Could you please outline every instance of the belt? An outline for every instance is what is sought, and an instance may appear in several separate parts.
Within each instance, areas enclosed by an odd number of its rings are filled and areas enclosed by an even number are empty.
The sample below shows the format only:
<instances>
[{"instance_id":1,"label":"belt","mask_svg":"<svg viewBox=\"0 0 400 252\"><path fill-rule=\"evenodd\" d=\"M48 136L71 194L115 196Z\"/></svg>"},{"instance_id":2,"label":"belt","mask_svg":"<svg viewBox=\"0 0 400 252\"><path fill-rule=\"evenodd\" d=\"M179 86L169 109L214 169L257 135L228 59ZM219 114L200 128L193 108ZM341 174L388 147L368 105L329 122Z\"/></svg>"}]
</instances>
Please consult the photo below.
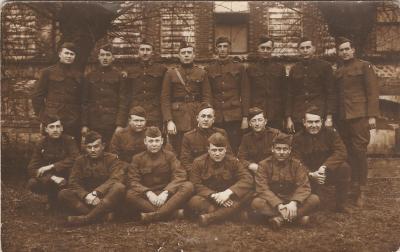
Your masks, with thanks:
<instances>
[{"instance_id":1,"label":"belt","mask_svg":"<svg viewBox=\"0 0 400 252\"><path fill-rule=\"evenodd\" d=\"M176 97L174 98L174 102L192 102L201 101L200 96L195 96L187 95L183 97Z\"/></svg>"}]
</instances>

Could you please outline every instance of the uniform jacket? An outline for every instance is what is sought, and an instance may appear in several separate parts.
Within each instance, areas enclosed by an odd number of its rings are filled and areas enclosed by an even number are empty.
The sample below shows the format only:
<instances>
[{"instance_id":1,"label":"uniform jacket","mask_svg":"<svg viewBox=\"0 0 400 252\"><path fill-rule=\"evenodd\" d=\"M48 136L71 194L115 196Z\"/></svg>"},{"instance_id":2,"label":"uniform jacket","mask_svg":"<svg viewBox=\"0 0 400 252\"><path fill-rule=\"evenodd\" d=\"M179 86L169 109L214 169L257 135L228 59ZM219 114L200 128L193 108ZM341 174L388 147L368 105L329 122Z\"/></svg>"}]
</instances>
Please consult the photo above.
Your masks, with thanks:
<instances>
[{"instance_id":1,"label":"uniform jacket","mask_svg":"<svg viewBox=\"0 0 400 252\"><path fill-rule=\"evenodd\" d=\"M159 152L154 154L147 151L138 154L133 157L131 165L128 169L129 190L139 195L146 193L148 191L166 190L173 194L177 191L178 187L187 180L187 176L186 172L173 152L162 149Z\"/></svg>"},{"instance_id":2,"label":"uniform jacket","mask_svg":"<svg viewBox=\"0 0 400 252\"><path fill-rule=\"evenodd\" d=\"M264 61L260 60L259 62L250 64L247 70L250 86L250 101L251 107L257 106L266 112L268 119L273 120L283 120L285 104L285 98L287 85L285 68L283 65L269 61Z\"/></svg>"},{"instance_id":3,"label":"uniform jacket","mask_svg":"<svg viewBox=\"0 0 400 252\"><path fill-rule=\"evenodd\" d=\"M267 127L261 132L256 132L252 131L244 135L242 139L241 145L239 146L238 157L239 159L244 165L246 167L251 163L257 163L270 156L272 153L271 151L273 138L278 135L280 131L276 129Z\"/></svg>"},{"instance_id":4,"label":"uniform jacket","mask_svg":"<svg viewBox=\"0 0 400 252\"><path fill-rule=\"evenodd\" d=\"M335 95L333 71L330 63L320 59L312 58L312 59L300 61L293 66L289 74L288 91L288 95L286 103L286 117L292 117L293 121L301 122L308 107L315 105L322 110L324 117L328 114L335 114L336 93Z\"/></svg>"},{"instance_id":5,"label":"uniform jacket","mask_svg":"<svg viewBox=\"0 0 400 252\"><path fill-rule=\"evenodd\" d=\"M235 156L228 155L220 162L216 162L211 159L207 153L197 158L193 163L193 167L190 174L190 180L194 185L196 194L205 197L209 197L211 194L224 191L229 188L239 199L250 192L253 187L253 179L251 174L243 166Z\"/></svg>"},{"instance_id":6,"label":"uniform jacket","mask_svg":"<svg viewBox=\"0 0 400 252\"><path fill-rule=\"evenodd\" d=\"M111 140L109 148L110 152L118 155L119 159L128 163L132 161L133 156L146 150L144 143L145 134L145 130L140 132L136 132L129 127L131 126L127 126L127 127L123 129L119 132L114 134Z\"/></svg>"},{"instance_id":7,"label":"uniform jacket","mask_svg":"<svg viewBox=\"0 0 400 252\"><path fill-rule=\"evenodd\" d=\"M333 170L342 165L342 163L346 161L347 157L347 152L343 142L340 137L336 130L323 127L319 133L315 135L311 135L305 130L300 131L294 136L293 141L293 145L292 149L295 157L302 161L305 166L312 171L318 170L320 166L325 165L328 169Z\"/></svg>"},{"instance_id":8,"label":"uniform jacket","mask_svg":"<svg viewBox=\"0 0 400 252\"><path fill-rule=\"evenodd\" d=\"M52 116L59 116L63 123L64 128L79 127L81 122L80 118L82 95L83 77L81 73L71 68L60 63L54 65L41 71L40 76L32 96L32 103L35 114L39 116L46 114Z\"/></svg>"},{"instance_id":9,"label":"uniform jacket","mask_svg":"<svg viewBox=\"0 0 400 252\"><path fill-rule=\"evenodd\" d=\"M259 168L256 173L255 178L257 196L267 201L271 206L275 207L280 204L290 201L296 201L301 203L311 195L311 189L308 177L307 169L302 165L300 161L294 158L290 158L283 163L280 163L271 156L259 163Z\"/></svg>"},{"instance_id":10,"label":"uniform jacket","mask_svg":"<svg viewBox=\"0 0 400 252\"><path fill-rule=\"evenodd\" d=\"M338 69L335 74L336 84L338 89L339 119L350 119L362 117L375 117L379 115L379 90L377 78L372 66L371 63L357 59L353 59L338 67Z\"/></svg>"},{"instance_id":11,"label":"uniform jacket","mask_svg":"<svg viewBox=\"0 0 400 252\"><path fill-rule=\"evenodd\" d=\"M190 172L194 159L208 152L208 145L209 147L208 139L211 135L217 132L221 133L227 137L226 130L215 127L208 129L203 129L198 127L184 134L182 141L181 152L180 159L186 171ZM228 144L227 150L227 154L233 154L232 150L230 145Z\"/></svg>"},{"instance_id":12,"label":"uniform jacket","mask_svg":"<svg viewBox=\"0 0 400 252\"><path fill-rule=\"evenodd\" d=\"M70 174L69 181L69 188L77 193L83 200L89 192L96 191L100 195L105 195L114 183L124 183L124 177L126 170L126 163L120 161L115 154L104 152L102 156L95 160L85 155L79 156L75 162Z\"/></svg>"},{"instance_id":13,"label":"uniform jacket","mask_svg":"<svg viewBox=\"0 0 400 252\"><path fill-rule=\"evenodd\" d=\"M147 63L141 62L127 69L127 78L126 82L127 86L127 92L129 99L129 108L136 106L142 106L146 112L146 116L147 120L152 121L162 121L161 106L161 99L160 101L162 87L162 83L164 75L167 69L164 65L157 63L150 62ZM129 117L126 113L125 118Z\"/></svg>"},{"instance_id":14,"label":"uniform jacket","mask_svg":"<svg viewBox=\"0 0 400 252\"><path fill-rule=\"evenodd\" d=\"M250 88L245 68L242 64L235 62L231 59L225 60L217 60L210 64L207 70L213 96L213 101L216 114L216 119L214 120L218 123L224 121L229 122L242 120L242 118L248 116Z\"/></svg>"},{"instance_id":15,"label":"uniform jacket","mask_svg":"<svg viewBox=\"0 0 400 252\"><path fill-rule=\"evenodd\" d=\"M124 90L124 81L120 72L112 67L103 67L99 66L86 76L83 91L83 100L82 123L83 126L87 126L92 129L107 129L112 130L117 126L125 127L126 123L126 119L127 117L125 113L126 109L125 99L126 93Z\"/></svg>"}]
</instances>

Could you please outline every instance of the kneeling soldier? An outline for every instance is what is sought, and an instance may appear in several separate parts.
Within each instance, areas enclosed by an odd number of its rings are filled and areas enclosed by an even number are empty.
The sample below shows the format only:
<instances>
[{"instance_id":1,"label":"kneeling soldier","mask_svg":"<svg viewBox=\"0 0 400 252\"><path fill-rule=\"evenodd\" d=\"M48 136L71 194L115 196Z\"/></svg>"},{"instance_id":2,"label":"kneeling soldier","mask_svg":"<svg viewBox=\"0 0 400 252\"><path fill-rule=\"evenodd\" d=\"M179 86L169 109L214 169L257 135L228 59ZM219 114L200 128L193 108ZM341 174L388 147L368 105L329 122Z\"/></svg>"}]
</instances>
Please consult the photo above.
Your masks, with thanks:
<instances>
[{"instance_id":1,"label":"kneeling soldier","mask_svg":"<svg viewBox=\"0 0 400 252\"><path fill-rule=\"evenodd\" d=\"M191 196L194 190L192 183L188 182L186 172L173 152L166 150L162 148L163 140L160 130L156 127L149 127L146 131L146 136L144 140L147 150L134 156L128 171L129 185L126 200L131 208L141 212L141 220L144 222L158 221L171 216L174 212L182 216L181 207Z\"/></svg>"},{"instance_id":2,"label":"kneeling soldier","mask_svg":"<svg viewBox=\"0 0 400 252\"><path fill-rule=\"evenodd\" d=\"M307 169L302 165L300 161L291 157L291 136L282 133L274 138L272 150L273 155L264 160L259 163L259 168L255 176L257 197L253 201L251 205L255 212L269 218L268 220L274 229L278 229L285 222L291 222L296 221L302 225L308 224L309 220L308 214L319 205L319 199L317 195L311 194L311 189L307 174Z\"/></svg>"},{"instance_id":3,"label":"kneeling soldier","mask_svg":"<svg viewBox=\"0 0 400 252\"><path fill-rule=\"evenodd\" d=\"M252 195L253 181L251 174L242 165L237 158L231 155L226 155L228 143L227 138L220 133L214 133L208 140L209 144L208 153L197 158L194 162L190 177L191 182L194 184L196 195L189 201L188 206L195 215L199 215L200 225L205 226L214 222L224 220L239 212L244 205L249 202Z\"/></svg>"},{"instance_id":4,"label":"kneeling soldier","mask_svg":"<svg viewBox=\"0 0 400 252\"><path fill-rule=\"evenodd\" d=\"M69 179L70 184L68 188L61 191L58 196L60 200L73 210L80 215L68 217L68 224L73 225L82 225L89 224L104 216L109 219L112 218L112 214L110 214L119 203L123 200L125 192L125 188L123 180L126 169L126 164L118 159L116 155L110 153L104 152L105 144L102 140L102 136L94 131L90 131L85 138L85 145L87 153L77 158L71 171Z\"/></svg>"},{"instance_id":5,"label":"kneeling soldier","mask_svg":"<svg viewBox=\"0 0 400 252\"><path fill-rule=\"evenodd\" d=\"M68 177L69 171L79 153L78 147L73 137L63 134L63 127L62 123L58 117L44 116L42 122L46 136L36 145L28 167L28 171L31 178L28 180L28 188L35 193L48 195L48 203L46 207L48 209L54 206L57 200L57 195L60 189L67 184L66 180Z\"/></svg>"}]
</instances>

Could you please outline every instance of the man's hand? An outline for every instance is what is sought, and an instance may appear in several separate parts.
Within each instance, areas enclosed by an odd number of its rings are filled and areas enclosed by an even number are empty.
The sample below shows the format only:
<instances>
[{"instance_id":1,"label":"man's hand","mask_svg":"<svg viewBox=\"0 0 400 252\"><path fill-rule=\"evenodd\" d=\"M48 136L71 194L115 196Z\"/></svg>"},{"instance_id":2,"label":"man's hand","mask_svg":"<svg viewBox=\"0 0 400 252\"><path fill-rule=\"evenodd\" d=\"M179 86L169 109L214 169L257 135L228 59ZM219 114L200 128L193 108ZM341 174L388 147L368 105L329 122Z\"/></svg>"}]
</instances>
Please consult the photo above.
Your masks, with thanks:
<instances>
[{"instance_id":1,"label":"man's hand","mask_svg":"<svg viewBox=\"0 0 400 252\"><path fill-rule=\"evenodd\" d=\"M297 202L293 201L291 201L291 202L285 205L288 212L288 217L289 221L290 221L294 220L297 216Z\"/></svg>"},{"instance_id":2,"label":"man's hand","mask_svg":"<svg viewBox=\"0 0 400 252\"><path fill-rule=\"evenodd\" d=\"M248 128L249 126L248 122L248 118L247 117L243 117L242 119L241 126L242 131L243 130Z\"/></svg>"},{"instance_id":3,"label":"man's hand","mask_svg":"<svg viewBox=\"0 0 400 252\"><path fill-rule=\"evenodd\" d=\"M163 192L159 194L157 198L158 198L156 202L156 205L159 207L163 205L166 201L168 197L168 191L163 191Z\"/></svg>"},{"instance_id":4,"label":"man's hand","mask_svg":"<svg viewBox=\"0 0 400 252\"><path fill-rule=\"evenodd\" d=\"M51 180L59 186L63 184L66 185L66 182L64 178L63 177L53 176L55 175L51 176Z\"/></svg>"},{"instance_id":5,"label":"man's hand","mask_svg":"<svg viewBox=\"0 0 400 252\"><path fill-rule=\"evenodd\" d=\"M326 177L325 173L319 173L318 169L317 171L309 173L310 178L315 181L319 184L325 184Z\"/></svg>"},{"instance_id":6,"label":"man's hand","mask_svg":"<svg viewBox=\"0 0 400 252\"><path fill-rule=\"evenodd\" d=\"M85 198L85 200L86 204L95 206L100 203L100 199L97 196L95 192L90 192L92 193L87 194Z\"/></svg>"},{"instance_id":7,"label":"man's hand","mask_svg":"<svg viewBox=\"0 0 400 252\"><path fill-rule=\"evenodd\" d=\"M370 129L376 129L376 118L374 117L370 117L368 121Z\"/></svg>"},{"instance_id":8,"label":"man's hand","mask_svg":"<svg viewBox=\"0 0 400 252\"><path fill-rule=\"evenodd\" d=\"M258 168L258 164L254 163L250 163L252 164L249 164L248 169L254 172L257 172Z\"/></svg>"},{"instance_id":9,"label":"man's hand","mask_svg":"<svg viewBox=\"0 0 400 252\"><path fill-rule=\"evenodd\" d=\"M229 199L222 204L222 205L227 208L232 206L233 205L233 201L230 199Z\"/></svg>"},{"instance_id":10,"label":"man's hand","mask_svg":"<svg viewBox=\"0 0 400 252\"><path fill-rule=\"evenodd\" d=\"M37 172L37 177L41 177L45 173L51 170L54 166L54 164L49 164L51 165L44 166L38 169Z\"/></svg>"},{"instance_id":11,"label":"man's hand","mask_svg":"<svg viewBox=\"0 0 400 252\"><path fill-rule=\"evenodd\" d=\"M124 127L118 126L117 126L114 133L116 133L120 132L123 128Z\"/></svg>"},{"instance_id":12,"label":"man's hand","mask_svg":"<svg viewBox=\"0 0 400 252\"><path fill-rule=\"evenodd\" d=\"M88 133L89 129L87 126L83 126L81 130L82 137L83 136L84 136Z\"/></svg>"},{"instance_id":13,"label":"man's hand","mask_svg":"<svg viewBox=\"0 0 400 252\"><path fill-rule=\"evenodd\" d=\"M168 120L167 126L167 130L168 134L174 135L177 134L177 131L175 123L171 120L169 122Z\"/></svg>"},{"instance_id":14,"label":"man's hand","mask_svg":"<svg viewBox=\"0 0 400 252\"><path fill-rule=\"evenodd\" d=\"M278 207L278 211L279 211L281 215L284 220L288 220L288 212L286 206L282 204L279 204Z\"/></svg>"},{"instance_id":15,"label":"man's hand","mask_svg":"<svg viewBox=\"0 0 400 252\"><path fill-rule=\"evenodd\" d=\"M329 127L327 128L332 127L333 127L333 124L332 115L328 114L326 119L325 122L325 127Z\"/></svg>"},{"instance_id":16,"label":"man's hand","mask_svg":"<svg viewBox=\"0 0 400 252\"><path fill-rule=\"evenodd\" d=\"M156 206L157 206L158 197L155 193L151 191L147 191L146 194L146 195L148 199L151 203L152 204Z\"/></svg>"},{"instance_id":17,"label":"man's hand","mask_svg":"<svg viewBox=\"0 0 400 252\"><path fill-rule=\"evenodd\" d=\"M220 205L223 205L229 198L233 193L230 189L228 189L222 192L216 193L210 196Z\"/></svg>"},{"instance_id":18,"label":"man's hand","mask_svg":"<svg viewBox=\"0 0 400 252\"><path fill-rule=\"evenodd\" d=\"M288 116L287 121L286 128L288 133L290 134L294 134L295 132L294 124L290 116L289 118Z\"/></svg>"}]
</instances>

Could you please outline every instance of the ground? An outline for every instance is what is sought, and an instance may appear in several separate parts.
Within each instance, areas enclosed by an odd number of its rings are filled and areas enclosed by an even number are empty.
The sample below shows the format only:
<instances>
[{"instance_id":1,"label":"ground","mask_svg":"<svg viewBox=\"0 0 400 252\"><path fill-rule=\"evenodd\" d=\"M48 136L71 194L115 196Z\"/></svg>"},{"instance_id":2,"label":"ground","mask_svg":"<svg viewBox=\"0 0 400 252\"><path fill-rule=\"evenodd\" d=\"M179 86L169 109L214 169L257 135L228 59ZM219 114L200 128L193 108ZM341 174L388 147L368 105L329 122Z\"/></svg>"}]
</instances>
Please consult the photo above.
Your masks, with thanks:
<instances>
[{"instance_id":1,"label":"ground","mask_svg":"<svg viewBox=\"0 0 400 252\"><path fill-rule=\"evenodd\" d=\"M336 251L374 251L378 252L389 251L397 251L400 247L400 179L374 179L369 181L368 196L368 202L363 210L350 215L336 213L331 210L333 206L329 201L332 196L332 189L325 192L326 198L322 203L322 209L313 217L311 226L307 228L291 227L286 227L278 232L273 231L262 223L242 223L235 221L203 228L199 227L196 223L186 220L178 220L170 222L162 222L157 224L143 225L131 220L119 219L112 223L104 223L78 228L65 227L64 223L66 212L45 212L44 207L46 201L44 197L35 195L24 189L24 179L11 179L3 177L1 186L2 250L7 251L214 251Z\"/></svg>"}]
</instances>

